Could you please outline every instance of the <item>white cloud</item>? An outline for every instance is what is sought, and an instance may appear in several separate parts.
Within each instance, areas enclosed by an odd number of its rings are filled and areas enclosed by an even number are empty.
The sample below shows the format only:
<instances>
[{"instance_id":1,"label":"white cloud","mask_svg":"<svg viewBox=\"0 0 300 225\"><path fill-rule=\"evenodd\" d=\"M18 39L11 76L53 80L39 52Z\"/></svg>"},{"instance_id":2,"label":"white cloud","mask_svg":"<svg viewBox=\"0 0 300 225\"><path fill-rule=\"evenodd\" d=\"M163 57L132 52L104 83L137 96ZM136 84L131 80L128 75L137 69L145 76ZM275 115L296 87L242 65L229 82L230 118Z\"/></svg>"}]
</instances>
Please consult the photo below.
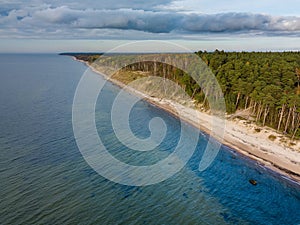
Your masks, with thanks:
<instances>
[{"instance_id":1,"label":"white cloud","mask_svg":"<svg viewBox=\"0 0 300 225\"><path fill-rule=\"evenodd\" d=\"M250 35L281 35L285 36L290 35L299 35L300 31L300 17L292 16L288 17L284 16L274 16L263 14L241 13L220 13L214 14L192 13L178 12L165 10L160 11L154 6L163 3L167 3L171 2L158 0L148 3L148 7L153 8L153 10L126 8L107 9L83 8L80 2L75 4L73 2L64 0L65 5L55 7L47 2L38 6L25 6L18 9L7 10L5 14L0 14L0 38L15 37L63 38L101 38L142 39L149 38L154 39L159 38L168 39L172 38L189 37L193 38L207 33L216 35L225 34L223 35L237 34L241 35L245 34ZM131 6L127 1L119 1L113 0L118 6ZM55 6L60 1L52 1ZM72 4L74 8L70 7Z\"/></svg>"}]
</instances>

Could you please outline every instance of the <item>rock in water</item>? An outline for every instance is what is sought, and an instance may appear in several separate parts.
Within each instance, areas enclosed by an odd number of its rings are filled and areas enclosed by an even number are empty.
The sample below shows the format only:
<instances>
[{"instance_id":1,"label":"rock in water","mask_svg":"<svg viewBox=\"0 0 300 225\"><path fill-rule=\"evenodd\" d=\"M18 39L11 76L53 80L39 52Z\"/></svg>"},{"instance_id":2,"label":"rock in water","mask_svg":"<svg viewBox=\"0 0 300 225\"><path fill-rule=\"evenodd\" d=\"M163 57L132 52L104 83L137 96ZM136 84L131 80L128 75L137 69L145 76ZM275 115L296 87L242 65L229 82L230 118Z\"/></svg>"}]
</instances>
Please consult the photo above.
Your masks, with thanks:
<instances>
[{"instance_id":1,"label":"rock in water","mask_svg":"<svg viewBox=\"0 0 300 225\"><path fill-rule=\"evenodd\" d=\"M257 181L253 179L250 179L249 182L253 185L257 185Z\"/></svg>"}]
</instances>

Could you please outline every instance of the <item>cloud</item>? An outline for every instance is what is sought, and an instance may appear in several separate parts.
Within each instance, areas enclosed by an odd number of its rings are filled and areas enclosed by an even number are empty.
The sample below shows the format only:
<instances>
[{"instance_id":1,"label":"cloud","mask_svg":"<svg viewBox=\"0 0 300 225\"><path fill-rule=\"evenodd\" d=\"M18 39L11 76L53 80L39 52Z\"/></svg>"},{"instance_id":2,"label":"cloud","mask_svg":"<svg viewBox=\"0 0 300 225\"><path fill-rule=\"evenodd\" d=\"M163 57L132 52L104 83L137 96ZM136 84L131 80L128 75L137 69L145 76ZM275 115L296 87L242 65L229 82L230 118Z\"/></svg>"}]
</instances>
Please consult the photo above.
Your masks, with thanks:
<instances>
[{"instance_id":1,"label":"cloud","mask_svg":"<svg viewBox=\"0 0 300 225\"><path fill-rule=\"evenodd\" d=\"M259 14L239 13L225 13L223 14L199 15L195 14L189 15L185 17L182 26L186 31L197 32L237 32L260 31L265 31L263 32L272 31L300 31L300 17L282 17Z\"/></svg>"},{"instance_id":2,"label":"cloud","mask_svg":"<svg viewBox=\"0 0 300 225\"><path fill-rule=\"evenodd\" d=\"M153 33L168 33L176 28L178 25L176 24L182 16L169 13L129 9L111 10L93 10L89 9L85 10L75 10L65 6L61 7L44 9L33 14L33 18L48 24L57 25L67 25L73 28L96 29L112 29L135 30Z\"/></svg>"},{"instance_id":3,"label":"cloud","mask_svg":"<svg viewBox=\"0 0 300 225\"><path fill-rule=\"evenodd\" d=\"M134 37L137 39L142 38L153 37L159 35L164 38L177 37L181 35L218 34L250 34L273 35L298 35L300 32L300 17L292 17L274 16L262 14L237 13L202 14L196 13L190 14L186 13L150 10L126 8L118 9L80 9L72 8L66 5L55 7L49 4L44 4L36 7L25 7L18 9L13 9L4 13L0 14L0 37L18 36L21 37L47 37L64 38L68 37L87 38L115 38L126 39ZM156 4L163 2L157 0Z\"/></svg>"},{"instance_id":4,"label":"cloud","mask_svg":"<svg viewBox=\"0 0 300 225\"><path fill-rule=\"evenodd\" d=\"M149 1L133 0L109 0L111 1L103 0L87 0L83 1L65 0L25 0L27 1L21 0L0 0L0 10L4 9L7 10L18 9L22 9L31 6L48 5L54 8L65 6L74 9L112 9L110 10L117 9L134 9L155 10L158 6L162 5L166 5L170 4L173 0L153 0Z\"/></svg>"}]
</instances>

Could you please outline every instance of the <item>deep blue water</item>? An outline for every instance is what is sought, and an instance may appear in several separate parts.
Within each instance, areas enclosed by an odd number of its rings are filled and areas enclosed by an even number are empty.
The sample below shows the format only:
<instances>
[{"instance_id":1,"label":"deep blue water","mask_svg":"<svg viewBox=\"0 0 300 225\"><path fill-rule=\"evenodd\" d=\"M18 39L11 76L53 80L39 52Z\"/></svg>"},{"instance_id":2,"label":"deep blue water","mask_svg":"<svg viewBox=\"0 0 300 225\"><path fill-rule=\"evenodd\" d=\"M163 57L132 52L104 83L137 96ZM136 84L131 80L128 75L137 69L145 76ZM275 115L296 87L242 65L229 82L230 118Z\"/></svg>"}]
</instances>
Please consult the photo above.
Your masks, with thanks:
<instances>
[{"instance_id":1,"label":"deep blue water","mask_svg":"<svg viewBox=\"0 0 300 225\"><path fill-rule=\"evenodd\" d=\"M196 151L186 166L177 174L158 184L142 187L132 187L114 183L100 176L86 163L77 147L72 128L72 109L73 97L78 83L86 68L83 64L76 62L69 57L54 55L0 55L0 201L0 224L172 224L300 224L300 188L295 184L252 161L239 155L229 148L223 146L216 159L208 169L203 172L197 170L207 139L206 134L200 134ZM109 112L114 98L119 91L118 87L108 84L100 95L102 101L97 103L96 121L99 134L105 145L117 159L136 165L152 164L171 153L178 140L180 133L180 124L177 119L165 112L145 102L139 102L132 111L130 119L133 132L138 136L145 137L150 134L147 125L150 119L157 116L163 118L168 128L167 135L162 144L154 151L137 154L123 146L117 139L112 130ZM258 183L255 187L249 183L249 179L256 179ZM103 80L99 75L93 74L98 79Z\"/></svg>"}]
</instances>

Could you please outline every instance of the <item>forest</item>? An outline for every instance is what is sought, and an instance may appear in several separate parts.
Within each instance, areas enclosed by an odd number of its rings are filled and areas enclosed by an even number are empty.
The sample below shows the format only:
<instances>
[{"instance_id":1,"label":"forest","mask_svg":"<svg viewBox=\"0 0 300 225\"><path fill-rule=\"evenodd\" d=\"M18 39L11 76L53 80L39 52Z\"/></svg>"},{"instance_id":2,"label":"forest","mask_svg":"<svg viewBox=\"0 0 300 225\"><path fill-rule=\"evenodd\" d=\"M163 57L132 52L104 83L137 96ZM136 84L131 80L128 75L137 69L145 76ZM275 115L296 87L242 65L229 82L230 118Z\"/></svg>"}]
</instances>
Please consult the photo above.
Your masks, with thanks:
<instances>
[{"instance_id":1,"label":"forest","mask_svg":"<svg viewBox=\"0 0 300 225\"><path fill-rule=\"evenodd\" d=\"M213 71L222 88L225 98L227 113L234 113L240 109L249 109L256 122L263 126L267 125L289 135L293 138L300 135L299 127L300 121L300 52L232 52L216 51L212 53L198 51L197 53Z\"/></svg>"},{"instance_id":2,"label":"forest","mask_svg":"<svg viewBox=\"0 0 300 225\"><path fill-rule=\"evenodd\" d=\"M249 109L256 122L264 126L267 125L284 133L292 136L292 138L299 137L300 133L299 129L300 119L300 52L232 52L216 51L212 53L198 51L197 53L214 72L222 88L226 103L226 108L228 113L234 113L240 109Z\"/></svg>"},{"instance_id":3,"label":"forest","mask_svg":"<svg viewBox=\"0 0 300 225\"><path fill-rule=\"evenodd\" d=\"M215 75L223 92L225 100L227 113L233 115L239 112L247 112L248 116L247 119L251 119L261 126L269 126L286 135L292 138L300 138L300 52L227 52L216 50L213 52L199 51L194 54L200 57ZM200 105L206 109L209 109L205 91L197 84L193 78L181 70L170 65L166 64L145 61L126 66L123 70L130 71L136 71L151 72L152 75L161 76L174 81L181 85L190 96ZM101 54L72 54L76 58L91 63L98 59Z\"/></svg>"}]
</instances>

